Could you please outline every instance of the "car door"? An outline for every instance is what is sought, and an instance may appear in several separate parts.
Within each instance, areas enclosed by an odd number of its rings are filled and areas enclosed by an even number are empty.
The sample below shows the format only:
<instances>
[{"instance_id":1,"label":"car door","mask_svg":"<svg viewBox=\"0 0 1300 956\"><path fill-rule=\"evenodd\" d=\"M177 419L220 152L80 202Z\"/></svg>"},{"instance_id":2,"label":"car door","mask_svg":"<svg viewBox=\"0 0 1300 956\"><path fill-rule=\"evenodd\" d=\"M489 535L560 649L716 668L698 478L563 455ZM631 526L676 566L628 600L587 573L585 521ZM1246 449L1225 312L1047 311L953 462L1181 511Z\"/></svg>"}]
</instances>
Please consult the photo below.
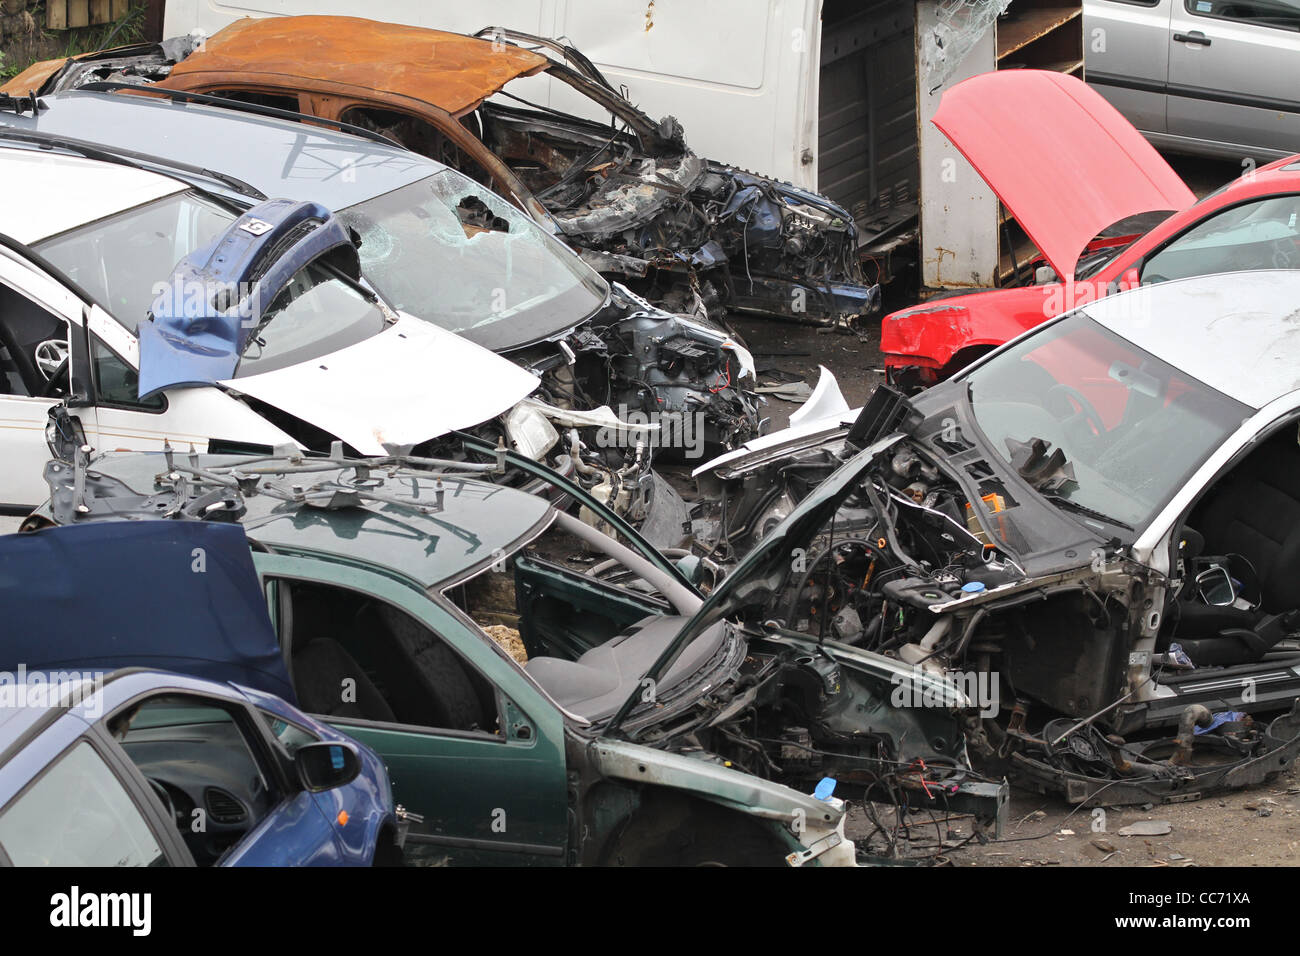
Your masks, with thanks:
<instances>
[{"instance_id":1,"label":"car door","mask_svg":"<svg viewBox=\"0 0 1300 956\"><path fill-rule=\"evenodd\" d=\"M253 560L267 588L268 600L301 707L376 750L388 766L396 801L424 819L412 825L403 851L407 860L419 865L563 865L567 860L569 821L563 718L555 706L482 634L408 583L375 572L306 558L256 553Z\"/></svg>"},{"instance_id":2,"label":"car door","mask_svg":"<svg viewBox=\"0 0 1300 956\"><path fill-rule=\"evenodd\" d=\"M1300 151L1300 73L1300 0L1172 0L1169 64L1168 132L1175 136L1242 147L1241 155L1276 157Z\"/></svg>"},{"instance_id":3,"label":"car door","mask_svg":"<svg viewBox=\"0 0 1300 956\"><path fill-rule=\"evenodd\" d=\"M1084 4L1084 37L1087 81L1142 133L1164 133L1166 129L1166 85L1168 77L1169 28L1171 7L1182 0L1087 0Z\"/></svg>"},{"instance_id":4,"label":"car door","mask_svg":"<svg viewBox=\"0 0 1300 956\"><path fill-rule=\"evenodd\" d=\"M78 327L82 305L70 292L41 272L0 251L0 508L30 509L49 495L41 476L43 466L49 455L44 432L49 409L63 398L70 373L83 378L85 369L71 367L81 359L72 357L70 330ZM65 358L69 368L59 371Z\"/></svg>"},{"instance_id":5,"label":"car door","mask_svg":"<svg viewBox=\"0 0 1300 956\"><path fill-rule=\"evenodd\" d=\"M271 750L255 716L243 705L214 696L169 689L140 694L108 713L96 726L107 743L161 804L197 865L244 866L330 865L343 862L339 837L312 794L302 789Z\"/></svg>"}]
</instances>

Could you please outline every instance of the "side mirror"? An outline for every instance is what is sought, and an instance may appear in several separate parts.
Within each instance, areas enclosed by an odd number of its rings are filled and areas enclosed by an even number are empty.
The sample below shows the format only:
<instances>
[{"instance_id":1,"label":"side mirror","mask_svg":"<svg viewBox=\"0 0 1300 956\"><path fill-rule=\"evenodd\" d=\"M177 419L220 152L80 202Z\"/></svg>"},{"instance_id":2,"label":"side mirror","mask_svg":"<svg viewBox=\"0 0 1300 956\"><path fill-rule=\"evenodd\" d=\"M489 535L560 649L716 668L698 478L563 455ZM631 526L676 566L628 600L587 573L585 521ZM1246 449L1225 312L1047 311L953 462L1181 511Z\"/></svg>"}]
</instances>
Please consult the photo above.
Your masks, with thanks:
<instances>
[{"instance_id":1,"label":"side mirror","mask_svg":"<svg viewBox=\"0 0 1300 956\"><path fill-rule=\"evenodd\" d=\"M1233 581L1227 569L1216 564L1198 573L1195 580L1198 595L1208 606L1230 606L1236 601L1237 595Z\"/></svg>"},{"instance_id":2,"label":"side mirror","mask_svg":"<svg viewBox=\"0 0 1300 956\"><path fill-rule=\"evenodd\" d=\"M74 464L78 450L87 445L86 435L79 417L70 413L64 404L56 404L50 408L45 429L46 442L52 456L56 459Z\"/></svg>"},{"instance_id":3,"label":"side mirror","mask_svg":"<svg viewBox=\"0 0 1300 956\"><path fill-rule=\"evenodd\" d=\"M351 783L361 772L361 762L354 745L335 742L319 742L303 745L295 752L294 761L299 780L305 790L314 793L327 791Z\"/></svg>"}]
</instances>

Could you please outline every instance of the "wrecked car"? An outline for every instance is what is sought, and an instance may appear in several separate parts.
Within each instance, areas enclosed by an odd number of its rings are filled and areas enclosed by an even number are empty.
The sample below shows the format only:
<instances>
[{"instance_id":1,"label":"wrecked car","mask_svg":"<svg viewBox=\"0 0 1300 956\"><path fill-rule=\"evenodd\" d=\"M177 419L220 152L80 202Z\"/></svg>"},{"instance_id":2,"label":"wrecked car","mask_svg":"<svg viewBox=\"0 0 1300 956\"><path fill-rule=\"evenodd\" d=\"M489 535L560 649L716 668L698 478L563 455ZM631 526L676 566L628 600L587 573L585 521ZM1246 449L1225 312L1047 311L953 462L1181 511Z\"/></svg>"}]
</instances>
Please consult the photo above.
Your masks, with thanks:
<instances>
[{"instance_id":1,"label":"wrecked car","mask_svg":"<svg viewBox=\"0 0 1300 956\"><path fill-rule=\"evenodd\" d=\"M731 448L760 430L752 357L733 337L649 305L617 283L607 285L563 246L498 197L452 170L359 129L351 133L302 124L257 107L221 108L180 96L173 101L82 91L43 97L38 107L0 118L0 142L107 151L185 181L246 209L267 195L320 203L357 236L362 278L393 307L497 352L535 375L536 392L504 414L473 423L472 431L578 476L587 486L609 488L608 498L624 514L645 523L658 546L676 545L684 505L652 468L654 454L700 459L708 448ZM457 379L446 383L451 397L468 388L493 396L496 378L478 374L471 385ZM463 453L453 437L421 449L426 454L457 458ZM298 442L325 452L329 442L295 433ZM232 140L243 144L238 152L221 149Z\"/></svg>"},{"instance_id":2,"label":"wrecked car","mask_svg":"<svg viewBox=\"0 0 1300 956\"><path fill-rule=\"evenodd\" d=\"M490 187L563 236L597 270L668 310L720 318L724 308L821 323L852 322L878 308L879 289L865 282L857 252L857 231L851 214L825 197L696 156L676 119L653 120L615 89L583 54L558 42L497 28L484 31L481 38L350 17L295 16L239 20L202 42L190 37L36 64L0 88L16 94L49 93L102 83L153 84L179 91L212 93L371 128ZM611 117L606 124L531 103L523 78L545 74Z\"/></svg>"},{"instance_id":3,"label":"wrecked car","mask_svg":"<svg viewBox=\"0 0 1300 956\"><path fill-rule=\"evenodd\" d=\"M1173 280L1103 299L1050 321L970 365L952 379L911 397L884 385L855 417L843 408L702 468L699 476L717 534L712 551L754 552L810 502L821 502L827 520L764 614L811 639L840 641L938 675L959 676L982 692L985 717L969 741L982 767L1005 759L1022 781L1079 803L1118 804L1177 801L1258 782L1289 767L1300 750L1300 569L1292 564L1300 549L1300 405L1293 340L1300 272L1283 270Z\"/></svg>"},{"instance_id":4,"label":"wrecked car","mask_svg":"<svg viewBox=\"0 0 1300 956\"><path fill-rule=\"evenodd\" d=\"M820 641L771 623L761 610L775 572L819 522L820 502L798 513L705 599L686 576L591 495L527 459L501 449L496 467L519 468L563 490L578 514L558 510L547 498L482 480L486 471L416 471L397 458L360 461L167 455L88 457L68 446L74 458L47 464L52 500L23 527L163 518L242 522L254 549L297 702L374 747L389 763L399 800L430 822L413 826L406 851L480 860L559 862L569 853L606 862L671 859L672 848L652 846L658 833L700 796L727 782L730 802L757 802L767 820L754 840L721 840L744 859L754 852L818 856L841 840L837 813L800 832L818 804L800 796L831 780L837 796L867 795L905 807L969 812L995 834L1005 811L1007 784L970 770L964 734L976 717L971 699L947 679L836 641ZM427 768L452 756L475 760L480 769L458 781ZM640 790L639 781L688 791L643 819L661 798ZM511 806L509 836L497 837L488 809ZM574 784L596 788L565 815ZM616 563L624 581L596 571L597 561ZM354 699L339 699L340 680L356 679Z\"/></svg>"},{"instance_id":5,"label":"wrecked car","mask_svg":"<svg viewBox=\"0 0 1300 956\"><path fill-rule=\"evenodd\" d=\"M1247 170L1245 175L1198 201L1170 166L1108 102L1077 78L1045 71L1017 70L980 74L947 89L933 121L970 162L1041 251L1045 264L1037 270L1030 263L1024 274L1039 274L1032 284L942 297L894 312L881 321L881 347L889 380L913 390L947 378L982 354L1055 316L1118 291L1170 279L1241 270L1300 268L1300 155Z\"/></svg>"},{"instance_id":6,"label":"wrecked car","mask_svg":"<svg viewBox=\"0 0 1300 956\"><path fill-rule=\"evenodd\" d=\"M42 435L49 407L66 399L96 448L159 449L168 440L211 450L267 450L280 444L329 447L336 440L362 454L383 453L388 443L418 445L505 414L537 388L530 373L458 336L396 310L360 283L357 252L345 228L318 204L265 201L246 214L212 195L118 157L0 144L0 171L22 184L0 208L0 503L25 512L45 498L45 489L29 473L48 457Z\"/></svg>"},{"instance_id":7,"label":"wrecked car","mask_svg":"<svg viewBox=\"0 0 1300 956\"><path fill-rule=\"evenodd\" d=\"M399 864L408 819L394 804L387 770L373 750L287 704L281 697L227 682L237 674L193 676L157 670L175 653L176 621L168 611L186 598L203 600L232 581L256 597L256 579L238 528L156 524L62 528L48 537L0 535L0 577L9 626L0 641L3 754L0 766L0 849L8 866L362 866ZM200 646L226 625L243 634L272 633L263 608L237 600L221 619L190 615L186 629ZM193 573L191 552L214 543L212 575ZM88 590L74 583L116 574L124 586ZM114 652L87 653L98 637L117 644ZM143 589L153 594L149 604L136 603Z\"/></svg>"}]
</instances>

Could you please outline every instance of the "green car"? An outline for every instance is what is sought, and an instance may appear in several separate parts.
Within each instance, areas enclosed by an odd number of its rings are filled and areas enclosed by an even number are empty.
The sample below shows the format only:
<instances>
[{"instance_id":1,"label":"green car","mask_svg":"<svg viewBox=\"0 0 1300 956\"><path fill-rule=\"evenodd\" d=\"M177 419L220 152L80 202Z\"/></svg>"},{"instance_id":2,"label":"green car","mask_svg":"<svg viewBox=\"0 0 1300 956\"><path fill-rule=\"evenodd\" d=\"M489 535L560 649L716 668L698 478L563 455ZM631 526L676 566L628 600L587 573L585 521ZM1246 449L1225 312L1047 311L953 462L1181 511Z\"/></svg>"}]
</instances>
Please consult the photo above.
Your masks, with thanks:
<instances>
[{"instance_id":1,"label":"green car","mask_svg":"<svg viewBox=\"0 0 1300 956\"><path fill-rule=\"evenodd\" d=\"M765 617L766 601L799 563L789 558L849 493L858 468L851 462L818 489L707 597L676 567L583 490L527 460L497 451L495 463L476 464L405 459L128 455L47 465L52 500L23 526L157 518L242 522L298 705L372 747L387 762L397 801L417 816L406 842L407 859L425 865L853 864L856 849L844 835L844 797L864 795L919 807L973 813L980 825L998 828L1005 808L1007 784L978 777L967 762L964 732L975 706L951 681L845 645L812 640ZM521 468L550 488L550 498L487 481L482 471Z\"/></svg>"}]
</instances>

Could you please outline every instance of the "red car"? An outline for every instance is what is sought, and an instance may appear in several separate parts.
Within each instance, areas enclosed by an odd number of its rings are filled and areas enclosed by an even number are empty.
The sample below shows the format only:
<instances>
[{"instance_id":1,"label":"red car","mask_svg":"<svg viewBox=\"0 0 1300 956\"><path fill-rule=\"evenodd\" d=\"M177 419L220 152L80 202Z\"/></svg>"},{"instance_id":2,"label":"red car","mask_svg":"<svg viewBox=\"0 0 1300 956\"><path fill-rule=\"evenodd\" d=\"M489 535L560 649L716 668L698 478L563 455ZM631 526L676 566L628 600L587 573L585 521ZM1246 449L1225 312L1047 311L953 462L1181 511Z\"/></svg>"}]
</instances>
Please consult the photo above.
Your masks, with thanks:
<instances>
[{"instance_id":1,"label":"red car","mask_svg":"<svg viewBox=\"0 0 1300 956\"><path fill-rule=\"evenodd\" d=\"M1104 99L1076 78L1046 71L1014 70L977 75L947 90L933 120L985 180L1036 245L1060 281L946 297L892 313L882 321L882 349L888 380L902 387L923 387L948 377L983 354L1052 317L1122 289L1163 280L1230 271L1300 268L1300 154L1251 170L1200 201L1142 136ZM1173 212L1143 236L1101 239L1096 237L1128 218L1156 211Z\"/></svg>"}]
</instances>

